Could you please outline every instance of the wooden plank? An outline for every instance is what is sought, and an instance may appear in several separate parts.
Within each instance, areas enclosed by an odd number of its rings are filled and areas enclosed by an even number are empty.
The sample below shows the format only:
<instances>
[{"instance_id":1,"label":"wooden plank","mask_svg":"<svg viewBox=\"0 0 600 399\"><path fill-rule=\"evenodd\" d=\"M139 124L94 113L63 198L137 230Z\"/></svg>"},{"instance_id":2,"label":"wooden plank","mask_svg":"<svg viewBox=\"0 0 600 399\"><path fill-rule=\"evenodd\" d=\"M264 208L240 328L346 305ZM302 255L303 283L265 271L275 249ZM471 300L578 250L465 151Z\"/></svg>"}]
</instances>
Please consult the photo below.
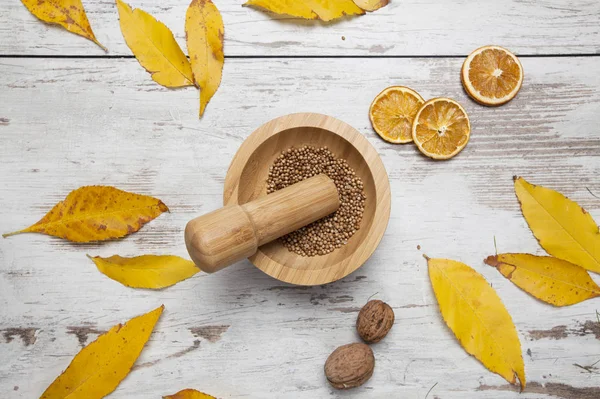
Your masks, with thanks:
<instances>
[{"instance_id":1,"label":"wooden plank","mask_svg":"<svg viewBox=\"0 0 600 399\"><path fill-rule=\"evenodd\" d=\"M198 94L194 89L168 90L155 84L135 60L0 59L0 216L2 231L12 231L33 223L72 189L89 184L107 184L161 198L172 209L126 239L102 244L76 245L41 235L23 235L0 240L0 392L9 397L38 397L80 349L101 331L164 303L167 309L135 368L114 393L114 398L149 398L192 386L220 397L317 398L336 395L324 379L322 366L334 347L358 340L354 327L357 310L373 295L392 304L397 321L389 336L374 348L377 363L373 377L364 387L344 395L351 398L382 397L423 398L436 383L428 398L597 398L599 392L593 375L573 365L587 366L600 359L600 326L596 318L598 299L560 310L543 304L523 293L481 260L497 249L543 254L521 215L512 188L512 175L523 175L531 181L561 190L600 219L600 197L599 58L523 59L527 79L517 99L501 108L483 108L466 99L459 81L460 59L383 59L227 60L222 84L202 120L197 120ZM213 275L200 275L166 290L154 292L128 289L100 274L84 254L130 256L148 253L185 255L183 227L190 218L220 206L225 170L241 142L260 124L281 114L313 110L340 118L359 129L378 150L387 169L393 195L391 221L380 247L364 267L341 281L326 286L294 287L278 282L244 262ZM481 272L498 291L514 319L521 338L529 386L521 396L462 350L441 320L429 283L423 253L462 260ZM367 115L369 103L380 90L391 84L409 84L425 97L452 96L465 106L473 122L472 141L458 157L445 163L427 160L411 145L396 146L385 143L372 132Z\"/></svg>"},{"instance_id":2,"label":"wooden plank","mask_svg":"<svg viewBox=\"0 0 600 399\"><path fill-rule=\"evenodd\" d=\"M223 16L226 38L225 55L365 55L369 56L390 55L465 55L482 45L497 44L505 46L521 54L599 53L599 39L600 3L595 0L573 0L566 8L564 0L527 1L517 0L491 1L463 0L447 1L395 0L387 7L365 16L347 19L327 24L317 21L307 21L269 14L241 6L244 0L221 0L216 2ZM105 55L99 47L58 27L47 25L37 20L18 0L0 0L0 54L41 55ZM118 15L114 1L86 0L84 4L93 29L99 41L110 50L110 55L130 55L119 28ZM151 0L138 0L130 4L150 13L170 28L185 50L184 21L187 1L170 0L158 2Z\"/></svg>"}]
</instances>

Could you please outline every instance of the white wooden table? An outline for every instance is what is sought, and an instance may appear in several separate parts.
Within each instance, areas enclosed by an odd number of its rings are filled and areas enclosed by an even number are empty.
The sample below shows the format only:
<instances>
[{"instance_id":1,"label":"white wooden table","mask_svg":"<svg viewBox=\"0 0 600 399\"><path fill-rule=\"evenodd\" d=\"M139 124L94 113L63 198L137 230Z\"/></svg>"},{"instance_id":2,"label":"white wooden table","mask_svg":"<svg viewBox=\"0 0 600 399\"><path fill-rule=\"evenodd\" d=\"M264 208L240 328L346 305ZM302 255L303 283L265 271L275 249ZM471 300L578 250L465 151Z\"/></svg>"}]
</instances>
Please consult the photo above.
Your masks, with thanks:
<instances>
[{"instance_id":1,"label":"white wooden table","mask_svg":"<svg viewBox=\"0 0 600 399\"><path fill-rule=\"evenodd\" d=\"M544 254L522 218L512 187L512 175L562 191L600 220L600 8L598 0L398 0L371 15L327 24L275 17L241 6L242 0L215 0L224 18L226 59L222 84L202 120L198 120L198 93L195 89L169 90L155 84L133 57L122 39L114 1L84 0L94 32L110 52L106 54L91 42L35 19L18 0L0 0L0 225L2 232L17 230L36 221L71 190L83 185L104 184L161 198L172 210L124 240L81 246L38 234L0 239L0 398L36 398L61 373L81 347L115 324L164 304L167 308L134 369L111 396L115 398L157 398L190 386L223 398L426 398L468 398L600 398L600 367L589 372L581 368L600 360L600 325L596 317L600 298L560 310L536 301L481 261L494 251L494 235L500 251ZM362 132L380 153L390 178L393 198L390 224L380 247L361 269L337 283L309 288L286 285L267 276L245 261L214 275L203 274L158 292L129 289L99 273L85 255L186 254L182 229L190 218L220 206L225 171L238 146L256 127L277 116L298 111L322 112L346 121ZM521 340L528 381L527 393L521 394L464 352L440 317L422 254L461 260L481 272L496 289L513 317ZM473 127L471 142L459 156L448 162L430 162L411 145L395 146L382 142L369 126L368 106L379 90L396 83L413 87L425 97L446 96L458 99L469 112ZM323 362L335 347L358 340L354 327L357 311L373 294L393 306L397 321L389 336L375 347L376 373L363 387L345 393L332 390L323 376ZM459 70L465 55L484 44L500 44L520 54L526 76L522 92L508 105L494 109L478 106L467 98L460 85ZM187 2L139 0L131 2L166 23L185 49L183 26Z\"/></svg>"}]
</instances>

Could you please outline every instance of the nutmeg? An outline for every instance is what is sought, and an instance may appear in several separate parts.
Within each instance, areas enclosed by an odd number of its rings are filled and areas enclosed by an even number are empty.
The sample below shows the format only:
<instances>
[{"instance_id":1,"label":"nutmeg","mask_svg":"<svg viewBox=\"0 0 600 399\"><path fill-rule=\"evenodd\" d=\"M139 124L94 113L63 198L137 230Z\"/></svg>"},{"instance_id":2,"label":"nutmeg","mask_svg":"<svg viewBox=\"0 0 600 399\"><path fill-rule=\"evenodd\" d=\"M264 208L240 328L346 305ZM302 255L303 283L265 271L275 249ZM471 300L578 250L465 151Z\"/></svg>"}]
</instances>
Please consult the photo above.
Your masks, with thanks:
<instances>
[{"instance_id":1,"label":"nutmeg","mask_svg":"<svg viewBox=\"0 0 600 399\"><path fill-rule=\"evenodd\" d=\"M368 343L374 343L378 342L384 338L392 327L394 323L395 318L393 310L389 305L382 301L378 300L371 300L362 308L358 315L356 326L358 333L363 340Z\"/></svg>"},{"instance_id":2,"label":"nutmeg","mask_svg":"<svg viewBox=\"0 0 600 399\"><path fill-rule=\"evenodd\" d=\"M345 345L339 347L331 353L326 362L324 368L326 377L331 385L338 389L348 389L357 387L363 384L372 376L375 363L374 355L371 349L368 345L361 343L354 343Z\"/></svg>"}]
</instances>

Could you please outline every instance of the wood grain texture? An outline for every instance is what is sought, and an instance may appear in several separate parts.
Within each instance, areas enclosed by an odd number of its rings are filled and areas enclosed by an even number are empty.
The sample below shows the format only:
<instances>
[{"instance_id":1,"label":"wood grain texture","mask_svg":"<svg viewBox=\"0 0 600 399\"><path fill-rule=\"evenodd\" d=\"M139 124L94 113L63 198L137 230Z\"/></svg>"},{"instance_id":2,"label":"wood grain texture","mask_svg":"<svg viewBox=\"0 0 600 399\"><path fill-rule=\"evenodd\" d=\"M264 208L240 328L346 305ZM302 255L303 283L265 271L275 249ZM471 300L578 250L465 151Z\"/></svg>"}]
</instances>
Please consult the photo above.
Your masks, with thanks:
<instances>
[{"instance_id":1,"label":"wood grain texture","mask_svg":"<svg viewBox=\"0 0 600 399\"><path fill-rule=\"evenodd\" d=\"M600 18L600 3L595 0L574 0L566 4L564 0L502 0L456 0L452 1L394 0L385 7L367 15L327 23L295 19L282 15L273 15L242 6L244 0L222 0L217 3L223 19L226 32L225 43L225 55L394 55L466 55L482 45L498 44L520 54L599 53L598 25ZM66 34L63 30L38 22L18 0L0 0L0 54L75 55L104 55L102 50L76 36ZM109 49L109 55L131 55L120 32L116 5L113 1L86 0L85 6L89 20L99 41ZM172 0L158 2L151 0L137 0L130 5L135 8L141 8L168 26L173 32L181 47L185 48L184 25L187 2Z\"/></svg>"},{"instance_id":2,"label":"wood grain texture","mask_svg":"<svg viewBox=\"0 0 600 399\"><path fill-rule=\"evenodd\" d=\"M377 364L372 378L361 388L343 394L348 398L423 398L436 382L428 398L534 399L598 397L597 376L572 364L588 366L600 359L600 325L596 320L597 299L559 310L537 302L481 261L494 252L494 235L500 251L543 253L520 213L511 182L514 174L565 193L600 220L600 113L600 58L523 58L526 79L522 90L513 102L496 109L481 107L467 99L460 82L461 59L392 59L226 60L222 87L201 122L197 118L197 90L168 90L155 84L134 59L93 60L0 59L0 226L6 232L34 222L72 189L87 184L105 184L161 198L172 211L123 240L97 244L77 245L45 236L21 235L0 242L0 394L10 398L37 398L82 347L108 328L163 303L166 309L139 361L111 398L151 398L190 386L223 398L323 398L336 396L323 375L323 363L334 348L358 340L354 326L358 310L372 295L392 305L397 324L374 349ZM201 274L160 292L143 292L124 287L98 272L84 254L134 256L148 253L186 255L182 230L189 219L221 206L225 171L242 141L261 124L282 114L310 110L335 116L358 129L376 147L389 174L392 194L391 220L380 247L360 271L328 286L295 287L276 281L245 261L213 275ZM521 396L463 351L443 323L430 288L423 253L464 261L483 274L498 292L516 324L523 347L529 389ZM393 84L409 85L428 98L441 95L455 98L465 106L473 125L470 143L454 160L435 163L420 155L414 145L389 145L372 132L367 111L372 98L385 87Z\"/></svg>"},{"instance_id":3,"label":"wood grain texture","mask_svg":"<svg viewBox=\"0 0 600 399\"><path fill-rule=\"evenodd\" d=\"M193 219L186 224L184 235L185 244L189 255L198 268L207 273L213 273L244 259L254 254L258 248L258 241L255 230L251 220L241 206L225 206Z\"/></svg>"},{"instance_id":4,"label":"wood grain texture","mask_svg":"<svg viewBox=\"0 0 600 399\"><path fill-rule=\"evenodd\" d=\"M272 242L259 248L258 252L250 258L251 262L267 274L287 283L306 285L312 285L330 283L346 276L361 266L374 252L381 240L387 227L390 215L390 186L384 166L374 147L353 127L333 117L315 113L292 113L267 122L254 131L244 142L234 156L226 175L223 200L226 205L244 204L249 201L258 202L266 191L269 168L282 151L294 146L299 147L306 145L328 148L336 157L344 159L364 184L366 200L360 228L341 248L322 256L304 257L286 249L280 242ZM248 212L252 209L244 205Z\"/></svg>"}]
</instances>

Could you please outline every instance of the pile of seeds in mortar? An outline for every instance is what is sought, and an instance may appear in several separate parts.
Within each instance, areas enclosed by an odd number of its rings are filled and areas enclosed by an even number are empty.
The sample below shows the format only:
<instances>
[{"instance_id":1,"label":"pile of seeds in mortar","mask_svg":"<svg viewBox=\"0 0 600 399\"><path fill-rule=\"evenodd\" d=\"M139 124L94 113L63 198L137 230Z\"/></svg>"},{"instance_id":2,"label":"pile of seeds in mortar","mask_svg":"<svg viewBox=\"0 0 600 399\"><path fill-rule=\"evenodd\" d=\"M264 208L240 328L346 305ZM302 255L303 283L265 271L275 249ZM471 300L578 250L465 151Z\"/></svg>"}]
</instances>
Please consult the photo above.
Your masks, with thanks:
<instances>
[{"instance_id":1,"label":"pile of seeds in mortar","mask_svg":"<svg viewBox=\"0 0 600 399\"><path fill-rule=\"evenodd\" d=\"M325 255L344 245L360 227L366 199L363 190L363 183L344 159L337 159L334 154L325 147L317 148L310 146L304 146L299 148L291 148L282 152L276 159L270 168L267 183L267 190L268 194L322 173L330 177L337 187L340 198L340 207L336 212L287 235L280 239L284 246L289 250L303 256Z\"/></svg>"}]
</instances>

